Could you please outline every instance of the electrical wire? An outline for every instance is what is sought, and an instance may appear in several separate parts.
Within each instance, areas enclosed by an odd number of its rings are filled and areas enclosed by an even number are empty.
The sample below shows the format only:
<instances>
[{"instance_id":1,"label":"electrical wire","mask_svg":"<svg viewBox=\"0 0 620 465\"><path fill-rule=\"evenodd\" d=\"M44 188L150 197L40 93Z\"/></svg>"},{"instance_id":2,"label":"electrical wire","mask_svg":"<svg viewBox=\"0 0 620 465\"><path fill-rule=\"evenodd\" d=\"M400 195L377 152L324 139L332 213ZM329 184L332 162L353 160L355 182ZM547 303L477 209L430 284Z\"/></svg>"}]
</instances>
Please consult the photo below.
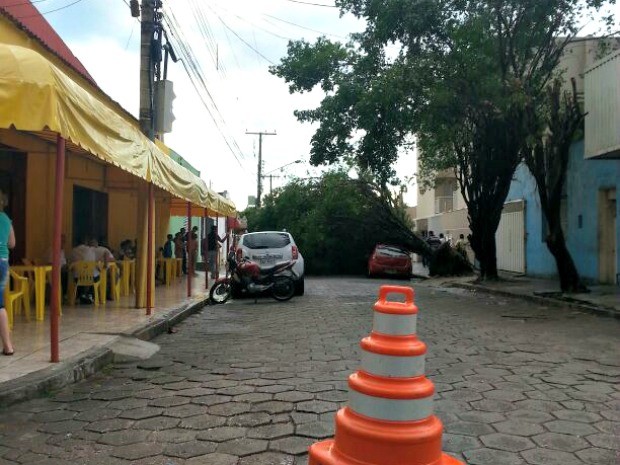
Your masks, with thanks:
<instances>
[{"instance_id":1,"label":"electrical wire","mask_svg":"<svg viewBox=\"0 0 620 465\"><path fill-rule=\"evenodd\" d=\"M182 56L182 65L202 103L230 151L241 168L247 171L240 158L245 158L239 146L234 137L228 136L224 130L227 126L225 121L212 95L208 89L204 79L202 70L194 55L190 45L184 37L178 22L170 9L170 16L165 12L163 16L165 22L170 30L171 35L177 43L177 48Z\"/></svg>"},{"instance_id":2,"label":"electrical wire","mask_svg":"<svg viewBox=\"0 0 620 465\"><path fill-rule=\"evenodd\" d=\"M291 25L298 28L321 34L328 36L337 37L337 38L346 39L346 37L335 34L322 31L311 28L301 25L297 24L293 22L276 17L272 15L267 14L263 14L263 16Z\"/></svg>"},{"instance_id":3,"label":"electrical wire","mask_svg":"<svg viewBox=\"0 0 620 465\"><path fill-rule=\"evenodd\" d=\"M299 0L285 0L294 3L312 6L324 7L333 8L339 8L335 5L329 5L316 3Z\"/></svg>"},{"instance_id":4,"label":"electrical wire","mask_svg":"<svg viewBox=\"0 0 620 465\"><path fill-rule=\"evenodd\" d=\"M253 51L259 56L272 65L276 65L276 63L264 55L256 48L249 43L244 39L225 22L218 13L213 10L216 15L224 27L227 29L244 44Z\"/></svg>"},{"instance_id":5,"label":"electrical wire","mask_svg":"<svg viewBox=\"0 0 620 465\"><path fill-rule=\"evenodd\" d=\"M135 23L133 23L131 31L128 39L126 43L125 50L129 49L128 48L133 35L135 27Z\"/></svg>"},{"instance_id":6,"label":"electrical wire","mask_svg":"<svg viewBox=\"0 0 620 465\"><path fill-rule=\"evenodd\" d=\"M218 45L208 20L199 2L194 0L190 0L190 6L199 31L205 40L204 42L205 46L213 61L216 69L223 79L227 80L228 78L226 66L222 62L220 65Z\"/></svg>"},{"instance_id":7,"label":"electrical wire","mask_svg":"<svg viewBox=\"0 0 620 465\"><path fill-rule=\"evenodd\" d=\"M295 40L294 38L280 35L261 26L256 24L253 22L223 8L219 7L220 10L232 16L233 16L242 21L275 37L285 40L289 41L290 40Z\"/></svg>"},{"instance_id":8,"label":"electrical wire","mask_svg":"<svg viewBox=\"0 0 620 465\"><path fill-rule=\"evenodd\" d=\"M21 16L14 16L17 20L35 17L44 16L48 14L60 11L66 9L83 1L84 0L74 0L73 2L58 8L54 9L44 12L40 12L36 14L25 15Z\"/></svg>"},{"instance_id":9,"label":"electrical wire","mask_svg":"<svg viewBox=\"0 0 620 465\"><path fill-rule=\"evenodd\" d=\"M4 5L2 5L3 9L5 7L10 7L26 5L30 4L41 3L50 0L31 0L27 1L24 1L12 4Z\"/></svg>"}]
</instances>

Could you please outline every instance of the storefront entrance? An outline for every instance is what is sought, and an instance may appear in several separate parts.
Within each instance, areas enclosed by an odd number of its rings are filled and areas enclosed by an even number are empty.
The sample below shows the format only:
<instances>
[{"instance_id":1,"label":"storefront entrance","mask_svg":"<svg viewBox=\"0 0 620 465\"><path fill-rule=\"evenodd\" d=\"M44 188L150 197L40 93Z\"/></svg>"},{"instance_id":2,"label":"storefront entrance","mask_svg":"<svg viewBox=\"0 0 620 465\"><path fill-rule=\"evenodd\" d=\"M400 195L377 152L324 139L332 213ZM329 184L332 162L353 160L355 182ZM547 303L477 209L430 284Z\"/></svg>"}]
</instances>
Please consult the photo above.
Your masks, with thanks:
<instances>
[{"instance_id":1,"label":"storefront entrance","mask_svg":"<svg viewBox=\"0 0 620 465\"><path fill-rule=\"evenodd\" d=\"M97 239L102 244L107 244L108 236L108 194L79 186L74 186L73 195L73 246L78 245L85 237Z\"/></svg>"}]
</instances>

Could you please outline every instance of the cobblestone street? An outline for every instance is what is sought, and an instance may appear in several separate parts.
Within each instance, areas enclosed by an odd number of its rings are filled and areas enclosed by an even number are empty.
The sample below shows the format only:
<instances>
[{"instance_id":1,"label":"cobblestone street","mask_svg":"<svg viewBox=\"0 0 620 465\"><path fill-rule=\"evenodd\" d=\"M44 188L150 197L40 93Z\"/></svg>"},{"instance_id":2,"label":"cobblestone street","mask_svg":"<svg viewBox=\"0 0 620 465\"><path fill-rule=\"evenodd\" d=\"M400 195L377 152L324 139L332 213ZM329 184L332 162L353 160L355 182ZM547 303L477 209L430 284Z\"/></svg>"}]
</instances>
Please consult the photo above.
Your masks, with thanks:
<instances>
[{"instance_id":1,"label":"cobblestone street","mask_svg":"<svg viewBox=\"0 0 620 465\"><path fill-rule=\"evenodd\" d=\"M382 281L359 278L313 279L306 280L306 295L283 304L270 299L237 301L226 305L207 307L178 326L176 333L163 335L152 341L162 346L159 353L145 362L115 365L94 377L47 398L29 401L0 411L0 465L20 463L25 464L297 465L307 463L306 451L309 444L333 434L333 414L347 400L347 376L359 367L359 340L371 331L372 306ZM427 375L436 385L435 410L445 425L444 450L472 465L615 465L618 459L620 424L620 326L617 320L488 295L477 295L461 290L434 289L413 283L420 312L417 335L428 345Z\"/></svg>"}]
</instances>

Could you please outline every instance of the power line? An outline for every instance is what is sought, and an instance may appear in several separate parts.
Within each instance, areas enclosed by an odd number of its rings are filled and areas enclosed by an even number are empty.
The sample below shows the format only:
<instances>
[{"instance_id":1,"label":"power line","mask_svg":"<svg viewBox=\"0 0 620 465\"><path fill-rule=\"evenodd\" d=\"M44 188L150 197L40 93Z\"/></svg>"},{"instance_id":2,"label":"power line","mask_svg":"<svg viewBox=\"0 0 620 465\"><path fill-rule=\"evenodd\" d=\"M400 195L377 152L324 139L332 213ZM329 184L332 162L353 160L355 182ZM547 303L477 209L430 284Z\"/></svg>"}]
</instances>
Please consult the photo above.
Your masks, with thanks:
<instances>
[{"instance_id":1,"label":"power line","mask_svg":"<svg viewBox=\"0 0 620 465\"><path fill-rule=\"evenodd\" d=\"M128 39L126 43L125 50L129 49L128 48L133 35L135 27L135 23L133 23L132 26L132 28Z\"/></svg>"},{"instance_id":2,"label":"power line","mask_svg":"<svg viewBox=\"0 0 620 465\"><path fill-rule=\"evenodd\" d=\"M210 54L216 69L223 79L227 79L227 71L224 65L220 66L219 59L218 45L207 18L199 2L194 0L190 0L190 6L192 10L192 14L200 32L204 39L204 43L208 53Z\"/></svg>"},{"instance_id":3,"label":"power line","mask_svg":"<svg viewBox=\"0 0 620 465\"><path fill-rule=\"evenodd\" d=\"M285 0L294 3L312 6L324 7L333 8L339 8L335 5L329 5L316 3L299 0Z\"/></svg>"},{"instance_id":4,"label":"power line","mask_svg":"<svg viewBox=\"0 0 620 465\"><path fill-rule=\"evenodd\" d=\"M12 4L4 5L2 5L3 8L8 7L20 6L44 2L50 0L27 0L29 1L24 1Z\"/></svg>"},{"instance_id":5,"label":"power line","mask_svg":"<svg viewBox=\"0 0 620 465\"><path fill-rule=\"evenodd\" d=\"M244 39L235 31L230 27L225 22L218 13L213 10L216 15L225 28L229 30L236 37L249 48L266 61L273 65L277 64L271 60L264 55L256 48L249 43Z\"/></svg>"},{"instance_id":6,"label":"power line","mask_svg":"<svg viewBox=\"0 0 620 465\"><path fill-rule=\"evenodd\" d=\"M170 16L164 12L163 18L170 30L172 36L178 44L178 49L184 58L181 61L188 76L203 105L209 114L216 127L230 151L233 155L240 166L247 171L239 157L245 158L242 151L234 138L226 135L218 120L217 115L225 127L227 126L225 121L206 85L203 74L192 50L190 45L184 37L178 22L174 16L174 12L170 11ZM203 95L204 92L213 107L213 112Z\"/></svg>"},{"instance_id":7,"label":"power line","mask_svg":"<svg viewBox=\"0 0 620 465\"><path fill-rule=\"evenodd\" d=\"M301 25L297 24L293 22L276 17L272 15L266 14L262 15L270 18L293 26L302 29L321 34L335 37L343 39L346 39L346 37L335 34L322 31L311 28Z\"/></svg>"},{"instance_id":8,"label":"power line","mask_svg":"<svg viewBox=\"0 0 620 465\"><path fill-rule=\"evenodd\" d=\"M294 40L293 38L280 35L263 27L256 24L249 20L238 15L223 8L220 7L218 8L228 14L233 16L244 22L273 36L285 40Z\"/></svg>"}]
</instances>

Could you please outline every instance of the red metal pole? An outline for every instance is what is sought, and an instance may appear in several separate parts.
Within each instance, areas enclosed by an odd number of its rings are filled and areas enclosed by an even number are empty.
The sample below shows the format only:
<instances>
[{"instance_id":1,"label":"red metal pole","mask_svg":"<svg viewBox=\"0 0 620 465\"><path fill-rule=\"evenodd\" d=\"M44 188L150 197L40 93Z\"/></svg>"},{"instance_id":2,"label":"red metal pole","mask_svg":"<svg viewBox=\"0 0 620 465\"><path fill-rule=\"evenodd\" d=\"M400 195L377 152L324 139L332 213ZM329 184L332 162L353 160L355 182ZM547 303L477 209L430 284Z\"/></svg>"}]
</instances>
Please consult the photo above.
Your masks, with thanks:
<instances>
[{"instance_id":1,"label":"red metal pole","mask_svg":"<svg viewBox=\"0 0 620 465\"><path fill-rule=\"evenodd\" d=\"M191 207L191 203L187 201L187 218L188 222L187 231L187 261L187 297L191 297L192 291L193 268L192 265L192 255L190 251L191 247L192 236L192 232L191 215L192 214Z\"/></svg>"},{"instance_id":2,"label":"red metal pole","mask_svg":"<svg viewBox=\"0 0 620 465\"><path fill-rule=\"evenodd\" d=\"M59 133L57 136L57 145L55 183L54 213L53 236L52 271L51 307L50 324L51 362L56 363L60 362L59 351L59 326L61 274L61 241L64 197L65 146L65 141Z\"/></svg>"},{"instance_id":3,"label":"red metal pole","mask_svg":"<svg viewBox=\"0 0 620 465\"><path fill-rule=\"evenodd\" d=\"M154 201L154 189L153 184L149 182L148 187L148 202L147 235L147 266L146 289L146 315L149 316L152 314L153 302L152 296L153 276L153 260L154 256L153 237L153 223Z\"/></svg>"},{"instance_id":4,"label":"red metal pole","mask_svg":"<svg viewBox=\"0 0 620 465\"><path fill-rule=\"evenodd\" d=\"M216 273L216 277L219 278L219 251L218 247L219 237L219 214L216 214L216 243L215 241L216 247L216 262L215 267Z\"/></svg>"},{"instance_id":5,"label":"red metal pole","mask_svg":"<svg viewBox=\"0 0 620 465\"><path fill-rule=\"evenodd\" d=\"M228 254L230 250L230 238L229 217L226 217L225 229L226 231L226 245L225 260L228 260Z\"/></svg>"},{"instance_id":6,"label":"red metal pole","mask_svg":"<svg viewBox=\"0 0 620 465\"><path fill-rule=\"evenodd\" d=\"M204 232L206 250L203 250L203 254L205 254L205 289L208 290L209 288L209 264L208 259L209 261L208 242L209 228L208 215L208 211L205 207L204 215L205 213L204 222L204 228L203 234Z\"/></svg>"}]
</instances>

